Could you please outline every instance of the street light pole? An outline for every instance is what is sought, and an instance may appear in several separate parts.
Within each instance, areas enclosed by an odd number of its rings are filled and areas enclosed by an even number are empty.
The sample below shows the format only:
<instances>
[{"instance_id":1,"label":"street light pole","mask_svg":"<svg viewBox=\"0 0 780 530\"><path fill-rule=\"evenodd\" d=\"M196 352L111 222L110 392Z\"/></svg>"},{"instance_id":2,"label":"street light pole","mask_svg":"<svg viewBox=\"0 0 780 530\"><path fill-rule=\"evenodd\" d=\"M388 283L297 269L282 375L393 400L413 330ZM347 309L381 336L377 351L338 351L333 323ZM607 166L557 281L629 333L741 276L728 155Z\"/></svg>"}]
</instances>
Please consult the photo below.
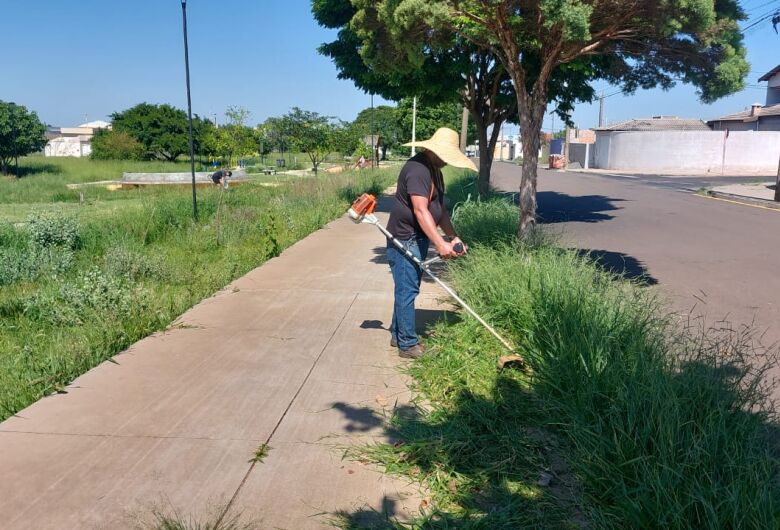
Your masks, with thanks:
<instances>
[{"instance_id":1,"label":"street light pole","mask_svg":"<svg viewBox=\"0 0 780 530\"><path fill-rule=\"evenodd\" d=\"M181 0L183 24L184 51L185 55L186 85L187 93L188 115L189 137L190 156L192 183L193 209L193 216L195 221L198 221L195 168L193 131L192 120L192 113L189 64L188 45L187 20L186 9L186 0Z\"/></svg>"},{"instance_id":2,"label":"street light pole","mask_svg":"<svg viewBox=\"0 0 780 530\"><path fill-rule=\"evenodd\" d=\"M15 167L14 174L16 179L20 178L19 171L18 163L17 140L16 113L16 103L10 103L9 106L12 130L12 136L13 152Z\"/></svg>"},{"instance_id":3,"label":"street light pole","mask_svg":"<svg viewBox=\"0 0 780 530\"><path fill-rule=\"evenodd\" d=\"M416 129L417 107L417 98L418 97L414 96L413 101L413 105L412 128L412 143L416 142ZM411 155L415 157L416 151L414 145L411 148Z\"/></svg>"}]
</instances>

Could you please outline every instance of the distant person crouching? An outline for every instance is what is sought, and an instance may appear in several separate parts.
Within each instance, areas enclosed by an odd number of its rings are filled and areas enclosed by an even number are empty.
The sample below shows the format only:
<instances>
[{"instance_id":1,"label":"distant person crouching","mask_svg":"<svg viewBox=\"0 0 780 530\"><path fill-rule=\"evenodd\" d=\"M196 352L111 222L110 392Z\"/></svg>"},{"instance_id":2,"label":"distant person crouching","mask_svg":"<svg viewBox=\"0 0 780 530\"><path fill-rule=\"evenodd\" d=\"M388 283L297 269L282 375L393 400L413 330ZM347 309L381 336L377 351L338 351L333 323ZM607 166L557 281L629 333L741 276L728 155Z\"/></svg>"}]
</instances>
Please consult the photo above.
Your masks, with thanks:
<instances>
[{"instance_id":1,"label":"distant person crouching","mask_svg":"<svg viewBox=\"0 0 780 530\"><path fill-rule=\"evenodd\" d=\"M225 184L226 179L232 177L232 172L224 170L218 170L210 176L215 186L216 185Z\"/></svg>"}]
</instances>

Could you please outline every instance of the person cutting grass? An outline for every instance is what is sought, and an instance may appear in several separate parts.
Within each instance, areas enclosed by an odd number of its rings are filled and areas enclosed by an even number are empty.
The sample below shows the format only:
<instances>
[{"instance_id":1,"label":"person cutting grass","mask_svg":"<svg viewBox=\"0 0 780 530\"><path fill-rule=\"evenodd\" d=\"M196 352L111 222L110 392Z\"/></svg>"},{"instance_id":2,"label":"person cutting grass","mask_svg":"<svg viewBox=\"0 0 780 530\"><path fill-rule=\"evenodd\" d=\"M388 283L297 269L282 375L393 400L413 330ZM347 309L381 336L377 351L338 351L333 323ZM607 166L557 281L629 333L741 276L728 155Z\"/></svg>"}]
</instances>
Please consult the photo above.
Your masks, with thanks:
<instances>
[{"instance_id":1,"label":"person cutting grass","mask_svg":"<svg viewBox=\"0 0 780 530\"><path fill-rule=\"evenodd\" d=\"M395 195L387 228L394 237L403 243L404 247L421 260L425 260L431 242L444 260L466 254L467 248L463 244L461 253L456 250L457 245L462 244L454 228L444 202L444 182L441 169L447 165L477 171L475 164L460 151L458 134L450 128L439 128L429 140L404 144L404 146L422 148L421 152L409 159L400 171ZM426 352L416 333L415 302L421 284L422 270L388 239L387 256L394 282L394 308L391 326L391 345L398 348L400 356L406 358L418 358Z\"/></svg>"}]
</instances>

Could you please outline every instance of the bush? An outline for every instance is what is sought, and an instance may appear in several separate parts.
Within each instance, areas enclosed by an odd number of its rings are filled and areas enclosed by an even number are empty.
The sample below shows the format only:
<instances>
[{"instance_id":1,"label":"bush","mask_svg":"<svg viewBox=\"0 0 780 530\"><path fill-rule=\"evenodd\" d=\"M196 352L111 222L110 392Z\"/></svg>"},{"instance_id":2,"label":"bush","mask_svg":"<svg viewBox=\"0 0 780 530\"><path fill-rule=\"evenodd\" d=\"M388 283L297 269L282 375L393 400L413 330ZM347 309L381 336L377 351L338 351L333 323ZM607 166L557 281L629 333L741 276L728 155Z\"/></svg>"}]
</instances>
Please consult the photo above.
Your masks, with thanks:
<instances>
[{"instance_id":1,"label":"bush","mask_svg":"<svg viewBox=\"0 0 780 530\"><path fill-rule=\"evenodd\" d=\"M156 256L149 256L133 250L125 246L118 246L110 248L104 258L106 271L114 276L128 280L154 279L160 281L165 281L171 278L170 272L162 259Z\"/></svg>"},{"instance_id":2,"label":"bush","mask_svg":"<svg viewBox=\"0 0 780 530\"><path fill-rule=\"evenodd\" d=\"M67 248L59 247L51 247L29 246L27 247L12 247L0 248L0 285L9 285L21 281L33 281L42 276L49 274L54 275L63 274L71 268L75 259L73 251Z\"/></svg>"},{"instance_id":3,"label":"bush","mask_svg":"<svg viewBox=\"0 0 780 530\"><path fill-rule=\"evenodd\" d=\"M90 158L96 160L142 160L144 153L144 148L137 140L124 131L102 130L97 131L91 142L91 151Z\"/></svg>"},{"instance_id":4,"label":"bush","mask_svg":"<svg viewBox=\"0 0 780 530\"><path fill-rule=\"evenodd\" d=\"M143 312L147 305L144 291L132 288L129 283L111 276L96 268L84 272L73 281L59 282L54 290L46 291L39 291L26 300L24 312L29 318L55 325L73 326L81 324L95 313L101 313L118 319Z\"/></svg>"},{"instance_id":5,"label":"bush","mask_svg":"<svg viewBox=\"0 0 780 530\"><path fill-rule=\"evenodd\" d=\"M515 232L519 219L519 210L507 201L502 199L489 199L476 201L468 200L464 203L455 206L453 210L453 221L457 227L458 232L463 239L471 244L475 243L492 244L512 241L515 237Z\"/></svg>"},{"instance_id":6,"label":"bush","mask_svg":"<svg viewBox=\"0 0 780 530\"><path fill-rule=\"evenodd\" d=\"M28 228L31 240L33 244L43 248L54 246L58 246L73 250L78 249L80 242L79 227L77 222L70 218L49 214L35 214L28 218Z\"/></svg>"}]
</instances>

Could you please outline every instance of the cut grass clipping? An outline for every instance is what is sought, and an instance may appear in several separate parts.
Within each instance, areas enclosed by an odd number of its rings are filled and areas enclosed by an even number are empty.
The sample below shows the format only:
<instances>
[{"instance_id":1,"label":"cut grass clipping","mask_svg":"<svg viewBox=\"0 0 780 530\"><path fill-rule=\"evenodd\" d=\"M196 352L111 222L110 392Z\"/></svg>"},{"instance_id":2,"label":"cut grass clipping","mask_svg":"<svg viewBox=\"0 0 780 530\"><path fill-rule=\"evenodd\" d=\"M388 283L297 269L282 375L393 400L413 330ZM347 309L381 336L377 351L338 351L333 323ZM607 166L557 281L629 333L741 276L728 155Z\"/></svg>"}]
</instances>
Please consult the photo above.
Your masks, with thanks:
<instances>
[{"instance_id":1,"label":"cut grass clipping","mask_svg":"<svg viewBox=\"0 0 780 530\"><path fill-rule=\"evenodd\" d=\"M397 443L356 448L352 456L377 462L389 472L418 481L430 497L430 504L413 524L385 523L388 527L509 529L524 528L756 528L780 528L780 464L776 445L780 431L767 398L769 389L762 377L773 356L753 348L748 331L679 329L663 313L650 290L606 272L586 257L539 242L532 246L510 245L517 221L517 209L507 202L497 199L464 204L457 209L456 225L465 240L473 244L469 257L453 262L449 279L470 304L517 344L529 362L531 371L496 370L496 359L505 352L472 318L436 325L429 338L430 354L409 367L420 406L413 413L397 414L388 430ZM340 514L341 526L358 528L363 513Z\"/></svg>"},{"instance_id":2,"label":"cut grass clipping","mask_svg":"<svg viewBox=\"0 0 780 530\"><path fill-rule=\"evenodd\" d=\"M37 175L0 181L4 202L15 198L30 202L10 204L15 208L8 222L0 220L0 421L43 396L59 390L76 377L149 334L165 328L185 310L340 215L362 191L381 192L395 177L394 171L369 171L316 178L296 178L272 187L249 183L227 190L212 188L198 190L199 223L192 222L191 191L186 187L94 192L97 196L82 203L46 202L55 200L46 187L36 186ZM21 223L16 219L17 207L27 212ZM82 161L85 172L94 171L93 162ZM91 174L94 179L109 178L113 175ZM76 163L65 161L63 172ZM57 185L67 192L62 181Z\"/></svg>"}]
</instances>

